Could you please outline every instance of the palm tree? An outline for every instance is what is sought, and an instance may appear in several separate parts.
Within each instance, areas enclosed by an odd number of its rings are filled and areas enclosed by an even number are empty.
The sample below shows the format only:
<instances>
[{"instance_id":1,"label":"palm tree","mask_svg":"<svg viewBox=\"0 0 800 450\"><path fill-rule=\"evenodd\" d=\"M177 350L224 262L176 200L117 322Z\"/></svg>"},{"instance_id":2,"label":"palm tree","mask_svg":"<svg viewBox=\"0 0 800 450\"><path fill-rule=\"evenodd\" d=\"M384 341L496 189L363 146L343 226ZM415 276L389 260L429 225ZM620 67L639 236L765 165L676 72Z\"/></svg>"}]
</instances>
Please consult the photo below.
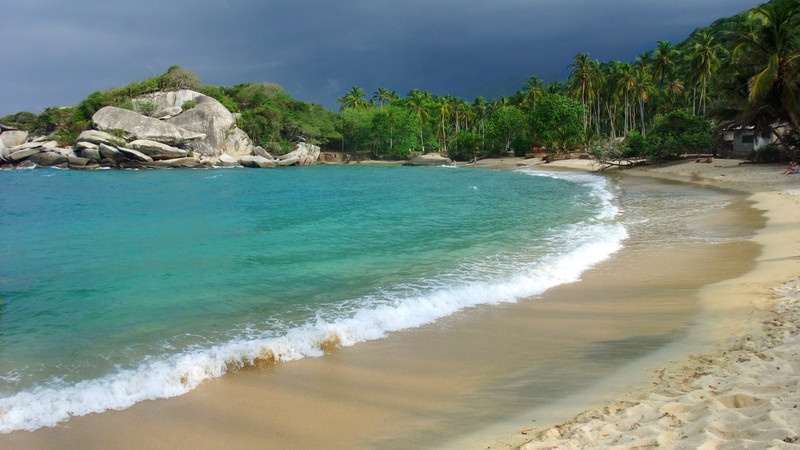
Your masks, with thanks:
<instances>
[{"instance_id":1,"label":"palm tree","mask_svg":"<svg viewBox=\"0 0 800 450\"><path fill-rule=\"evenodd\" d=\"M486 119L488 118L489 104L484 97L479 96L475 99L473 103L473 107L475 112L476 120L480 123L481 145L481 150L483 150L485 139L485 127Z\"/></svg>"},{"instance_id":2,"label":"palm tree","mask_svg":"<svg viewBox=\"0 0 800 450\"><path fill-rule=\"evenodd\" d=\"M537 77L532 74L529 79L525 82L523 86L527 92L527 99L531 105L533 110L536 111L536 106L537 100L541 99L543 95L544 86L544 82Z\"/></svg>"},{"instance_id":3,"label":"palm tree","mask_svg":"<svg viewBox=\"0 0 800 450\"><path fill-rule=\"evenodd\" d=\"M645 110L644 105L649 99L653 91L652 77L648 71L643 67L638 67L636 71L633 86L633 91L634 97L638 100L640 108L640 115L642 131L642 136L646 136L645 119Z\"/></svg>"},{"instance_id":4,"label":"palm tree","mask_svg":"<svg viewBox=\"0 0 800 450\"><path fill-rule=\"evenodd\" d=\"M580 84L580 96L583 107L584 125L584 133L586 132L587 124L587 117L586 106L588 98L587 97L587 91L589 80L590 61L588 53L580 53L574 57L574 62L567 67L570 69L569 79L574 82Z\"/></svg>"},{"instance_id":5,"label":"palm tree","mask_svg":"<svg viewBox=\"0 0 800 450\"><path fill-rule=\"evenodd\" d=\"M766 108L776 110L780 120L790 121L796 130L800 130L800 113L798 106L800 91L800 2L793 0L775 0L758 7L744 29L740 29L734 44L734 56L736 63L752 74L748 81L748 110L753 111Z\"/></svg>"},{"instance_id":6,"label":"palm tree","mask_svg":"<svg viewBox=\"0 0 800 450\"><path fill-rule=\"evenodd\" d=\"M633 64L626 62L620 64L618 68L619 72L617 85L618 89L618 93L624 97L624 133L626 134L635 127L635 121L630 106L631 95L634 87L636 78Z\"/></svg>"},{"instance_id":7,"label":"palm tree","mask_svg":"<svg viewBox=\"0 0 800 450\"><path fill-rule=\"evenodd\" d=\"M380 108L383 113L383 108L384 104L390 102L392 99L392 92L382 87L379 87L378 90L373 93L372 100L380 102Z\"/></svg>"},{"instance_id":8,"label":"palm tree","mask_svg":"<svg viewBox=\"0 0 800 450\"><path fill-rule=\"evenodd\" d=\"M659 84L663 86L665 77L675 65L676 60L679 58L679 54L670 41L657 41L658 46L655 51L655 57L654 76L659 77Z\"/></svg>"},{"instance_id":9,"label":"palm tree","mask_svg":"<svg viewBox=\"0 0 800 450\"><path fill-rule=\"evenodd\" d=\"M369 106L369 102L365 99L366 93L361 87L353 86L351 90L343 96L338 99L338 103L342 103L341 111L348 108L361 109L365 109Z\"/></svg>"},{"instance_id":10,"label":"palm tree","mask_svg":"<svg viewBox=\"0 0 800 450\"><path fill-rule=\"evenodd\" d=\"M430 116L428 109L429 105L429 96L426 92L422 92L415 88L414 90L410 91L406 98L411 106L411 110L416 114L418 118L421 149L423 153L425 152L424 141L424 131L423 124L427 121Z\"/></svg>"},{"instance_id":11,"label":"palm tree","mask_svg":"<svg viewBox=\"0 0 800 450\"><path fill-rule=\"evenodd\" d=\"M696 84L701 86L700 103L704 114L706 113L707 87L709 79L719 64L719 53L722 49L719 45L714 43L714 38L706 31L702 31L696 35L696 42L689 57L690 59L690 69Z\"/></svg>"},{"instance_id":12,"label":"palm tree","mask_svg":"<svg viewBox=\"0 0 800 450\"><path fill-rule=\"evenodd\" d=\"M450 100L446 97L438 97L435 104L436 110L439 114L441 119L439 125L439 134L441 142L441 147L446 153L447 147L446 119L449 117L451 110L451 105Z\"/></svg>"}]
</instances>

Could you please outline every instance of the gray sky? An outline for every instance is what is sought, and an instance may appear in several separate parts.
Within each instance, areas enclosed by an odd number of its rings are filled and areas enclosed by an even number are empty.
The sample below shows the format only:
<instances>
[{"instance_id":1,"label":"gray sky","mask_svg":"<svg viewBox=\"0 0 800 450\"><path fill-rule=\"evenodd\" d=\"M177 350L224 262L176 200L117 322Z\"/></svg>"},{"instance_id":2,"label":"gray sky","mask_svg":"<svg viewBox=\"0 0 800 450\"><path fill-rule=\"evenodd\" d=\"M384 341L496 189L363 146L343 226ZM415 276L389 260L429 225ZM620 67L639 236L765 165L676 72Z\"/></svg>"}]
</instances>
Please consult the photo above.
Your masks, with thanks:
<instances>
[{"instance_id":1,"label":"gray sky","mask_svg":"<svg viewBox=\"0 0 800 450\"><path fill-rule=\"evenodd\" d=\"M413 87L439 94L457 93L511 76L566 76L566 67L577 53L586 52L598 60L633 60L638 53L656 47L656 40L682 41L696 28L762 3L756 0L339 0L335 1L208 0L3 0L0 15L0 42L4 42L0 67L0 117L23 110L38 113L48 106L73 106L95 91L118 87L163 73L173 64L192 70L207 84L227 86L250 82L273 82L282 85L293 97L337 110L336 99L354 86L360 86L370 94L382 86L403 96Z\"/></svg>"}]
</instances>

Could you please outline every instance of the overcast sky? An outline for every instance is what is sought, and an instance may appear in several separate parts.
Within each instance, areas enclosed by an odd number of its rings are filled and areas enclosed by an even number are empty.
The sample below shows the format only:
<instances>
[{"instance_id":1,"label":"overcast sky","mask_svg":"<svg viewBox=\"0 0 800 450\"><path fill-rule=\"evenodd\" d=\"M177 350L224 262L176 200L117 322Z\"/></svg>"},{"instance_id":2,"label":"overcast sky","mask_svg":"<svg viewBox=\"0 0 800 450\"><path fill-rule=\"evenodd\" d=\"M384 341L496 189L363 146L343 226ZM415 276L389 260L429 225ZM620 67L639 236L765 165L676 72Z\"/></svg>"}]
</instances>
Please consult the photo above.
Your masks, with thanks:
<instances>
[{"instance_id":1,"label":"overcast sky","mask_svg":"<svg viewBox=\"0 0 800 450\"><path fill-rule=\"evenodd\" d=\"M404 96L413 87L439 94L457 93L511 76L566 76L566 67L577 53L586 52L598 60L633 60L638 53L656 47L656 40L682 41L696 28L762 3L753 0L297 0L3 0L0 10L0 41L3 45L0 67L0 117L23 110L38 113L48 106L73 106L93 92L118 87L163 73L173 64L192 70L207 84L226 86L249 82L273 82L282 85L293 97L337 110L336 99L355 85L364 88L370 94L382 86Z\"/></svg>"}]
</instances>

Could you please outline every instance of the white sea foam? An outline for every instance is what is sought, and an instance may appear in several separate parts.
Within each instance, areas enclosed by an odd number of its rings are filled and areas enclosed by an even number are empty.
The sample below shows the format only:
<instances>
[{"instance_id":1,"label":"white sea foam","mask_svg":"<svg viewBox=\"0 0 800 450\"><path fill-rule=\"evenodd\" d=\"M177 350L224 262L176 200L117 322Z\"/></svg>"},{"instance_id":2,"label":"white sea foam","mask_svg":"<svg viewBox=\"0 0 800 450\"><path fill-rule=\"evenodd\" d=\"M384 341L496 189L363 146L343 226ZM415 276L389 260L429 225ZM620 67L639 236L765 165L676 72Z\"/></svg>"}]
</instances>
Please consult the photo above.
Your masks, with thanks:
<instances>
[{"instance_id":1,"label":"white sea foam","mask_svg":"<svg viewBox=\"0 0 800 450\"><path fill-rule=\"evenodd\" d=\"M595 217L560 232L552 252L527 259L512 257L505 261L473 261L464 265L463 272L447 277L419 281L413 286L398 287L347 303L335 311L318 312L315 320L290 329L279 336L256 332L244 337L204 348L195 348L165 359L145 361L135 368L72 384L55 382L0 399L0 432L7 433L16 430L31 430L54 425L69 418L112 409L123 409L143 400L174 397L190 391L206 380L221 376L230 370L264 362L279 362L322 356L325 347L331 344L345 346L382 338L392 332L421 326L464 309L482 304L496 304L539 295L553 286L576 281L586 269L603 260L619 249L627 235L625 228L613 220L618 212L602 178L568 175L552 175L589 186L604 205ZM475 271L485 274L481 279L463 283Z\"/></svg>"}]
</instances>

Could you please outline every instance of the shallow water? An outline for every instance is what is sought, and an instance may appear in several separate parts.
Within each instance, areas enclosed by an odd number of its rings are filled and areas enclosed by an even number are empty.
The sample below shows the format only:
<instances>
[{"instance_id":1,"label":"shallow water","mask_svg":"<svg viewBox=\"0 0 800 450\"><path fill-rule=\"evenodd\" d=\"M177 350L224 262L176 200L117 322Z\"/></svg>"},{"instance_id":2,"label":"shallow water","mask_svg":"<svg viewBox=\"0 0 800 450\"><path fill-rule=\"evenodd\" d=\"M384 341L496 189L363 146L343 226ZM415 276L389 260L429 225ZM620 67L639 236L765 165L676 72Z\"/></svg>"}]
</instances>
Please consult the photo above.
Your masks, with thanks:
<instances>
[{"instance_id":1,"label":"shallow water","mask_svg":"<svg viewBox=\"0 0 800 450\"><path fill-rule=\"evenodd\" d=\"M619 249L627 234L612 185L603 178L579 174L551 175L437 168L355 167L338 166L266 171L241 170L81 171L46 170L1 172L0 231L6 240L0 250L0 432L52 425L71 416L127 407L141 400L179 395L234 368L322 355L326 349L380 338L393 331L418 327L475 305L511 302L577 279L581 272Z\"/></svg>"}]
</instances>

